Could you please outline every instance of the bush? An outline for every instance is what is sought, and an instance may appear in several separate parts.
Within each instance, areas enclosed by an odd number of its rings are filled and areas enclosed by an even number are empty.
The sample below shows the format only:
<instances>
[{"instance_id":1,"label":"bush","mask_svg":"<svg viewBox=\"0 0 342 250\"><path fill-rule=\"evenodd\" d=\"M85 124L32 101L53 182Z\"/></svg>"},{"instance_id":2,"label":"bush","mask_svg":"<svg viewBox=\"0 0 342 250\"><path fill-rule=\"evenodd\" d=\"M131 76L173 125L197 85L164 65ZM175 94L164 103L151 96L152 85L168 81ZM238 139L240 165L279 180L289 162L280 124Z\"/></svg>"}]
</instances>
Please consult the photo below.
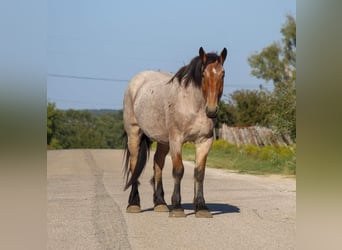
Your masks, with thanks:
<instances>
[{"instance_id":1,"label":"bush","mask_svg":"<svg viewBox=\"0 0 342 250\"><path fill-rule=\"evenodd\" d=\"M248 145L244 147L244 151L246 154L254 157L257 158L260 153L261 149L260 151L260 148L254 145Z\"/></svg>"},{"instance_id":2,"label":"bush","mask_svg":"<svg viewBox=\"0 0 342 250\"><path fill-rule=\"evenodd\" d=\"M50 142L50 145L48 145L48 149L63 149L63 147L61 146L56 138L52 138Z\"/></svg>"},{"instance_id":3,"label":"bush","mask_svg":"<svg viewBox=\"0 0 342 250\"><path fill-rule=\"evenodd\" d=\"M233 151L237 151L239 149L235 145L230 143L225 140L221 139L214 141L212 147L211 145L211 150L214 151L219 151L225 153L229 153Z\"/></svg>"},{"instance_id":4,"label":"bush","mask_svg":"<svg viewBox=\"0 0 342 250\"><path fill-rule=\"evenodd\" d=\"M184 144L183 145L183 149L191 149L191 150L195 149L195 144L193 143L188 142Z\"/></svg>"},{"instance_id":5,"label":"bush","mask_svg":"<svg viewBox=\"0 0 342 250\"><path fill-rule=\"evenodd\" d=\"M269 160L273 157L271 156L274 155L274 151L275 151L273 146L265 146L262 148L261 149L259 157L262 160Z\"/></svg>"}]
</instances>

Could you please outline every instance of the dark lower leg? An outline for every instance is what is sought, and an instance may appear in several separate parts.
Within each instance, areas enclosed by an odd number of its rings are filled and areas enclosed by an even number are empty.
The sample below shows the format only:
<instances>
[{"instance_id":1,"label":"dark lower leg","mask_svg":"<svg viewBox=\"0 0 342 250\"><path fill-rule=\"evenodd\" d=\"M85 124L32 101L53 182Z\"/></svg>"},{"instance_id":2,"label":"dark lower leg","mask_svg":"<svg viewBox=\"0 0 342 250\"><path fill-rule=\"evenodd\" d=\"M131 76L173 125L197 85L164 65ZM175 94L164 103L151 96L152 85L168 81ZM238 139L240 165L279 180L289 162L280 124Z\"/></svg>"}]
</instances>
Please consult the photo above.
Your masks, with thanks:
<instances>
[{"instance_id":1,"label":"dark lower leg","mask_svg":"<svg viewBox=\"0 0 342 250\"><path fill-rule=\"evenodd\" d=\"M184 167L182 161L181 150L182 144L175 141L171 144L170 145L171 156L172 160L173 168L172 172L174 180L174 190L171 199L172 205L172 209L169 216L172 217L185 217L184 209L182 208L181 203L181 181L184 174Z\"/></svg>"},{"instance_id":2,"label":"dark lower leg","mask_svg":"<svg viewBox=\"0 0 342 250\"><path fill-rule=\"evenodd\" d=\"M196 212L202 210L208 210L208 209L205 203L203 189L203 185L205 173L205 168L207 156L212 143L212 138L209 139L200 143L196 144L196 166L194 170L194 198L193 205L194 203L194 208Z\"/></svg>"},{"instance_id":3,"label":"dark lower leg","mask_svg":"<svg viewBox=\"0 0 342 250\"><path fill-rule=\"evenodd\" d=\"M204 210L208 210L208 209L205 203L203 192L204 171L204 168L202 168L197 167L194 171L194 176L195 180L194 187L194 194L195 194L193 203L195 211Z\"/></svg>"},{"instance_id":4,"label":"dark lower leg","mask_svg":"<svg viewBox=\"0 0 342 250\"><path fill-rule=\"evenodd\" d=\"M134 205L140 206L140 199L138 189L138 182L134 183L133 182L129 198L128 203L129 204L128 207Z\"/></svg>"},{"instance_id":5,"label":"dark lower leg","mask_svg":"<svg viewBox=\"0 0 342 250\"><path fill-rule=\"evenodd\" d=\"M157 150L154 157L154 167L153 165L154 171L154 175L151 181L151 185L152 184L154 189L154 193L153 197L154 203L155 206L162 205L166 205L166 203L164 199L164 193L162 181L162 172L165 161L165 158L169 150L169 146L167 145L158 143L157 146Z\"/></svg>"},{"instance_id":6,"label":"dark lower leg","mask_svg":"<svg viewBox=\"0 0 342 250\"><path fill-rule=\"evenodd\" d=\"M171 199L173 208L174 209L182 208L181 205L181 195L180 191L181 187L180 185L184 172L184 167L182 166L179 168L173 168L173 175L175 183L174 184L174 189L173 194Z\"/></svg>"},{"instance_id":7,"label":"dark lower leg","mask_svg":"<svg viewBox=\"0 0 342 250\"><path fill-rule=\"evenodd\" d=\"M166 203L164 199L164 193L162 181L160 178L159 181L154 180L156 179L155 178L154 176L151 181L151 183L154 187L154 191L153 198L154 204L155 206L162 205L166 205Z\"/></svg>"}]
</instances>

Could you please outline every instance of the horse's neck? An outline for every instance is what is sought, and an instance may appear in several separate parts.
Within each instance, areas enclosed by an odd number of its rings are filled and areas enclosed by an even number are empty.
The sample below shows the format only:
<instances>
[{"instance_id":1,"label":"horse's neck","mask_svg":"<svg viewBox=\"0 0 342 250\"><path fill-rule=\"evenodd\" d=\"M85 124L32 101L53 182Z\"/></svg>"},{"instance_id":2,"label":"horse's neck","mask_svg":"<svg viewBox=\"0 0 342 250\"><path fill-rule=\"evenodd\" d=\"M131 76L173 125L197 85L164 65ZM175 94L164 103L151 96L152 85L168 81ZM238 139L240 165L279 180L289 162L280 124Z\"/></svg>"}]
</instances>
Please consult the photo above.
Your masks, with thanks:
<instances>
[{"instance_id":1,"label":"horse's neck","mask_svg":"<svg viewBox=\"0 0 342 250\"><path fill-rule=\"evenodd\" d=\"M205 99L204 99L202 90L200 88L196 87L192 84L189 84L187 87L182 89L178 94L181 95L184 100L185 106L186 104L188 108L193 107L194 111L198 112L199 111L203 109L204 111L205 107Z\"/></svg>"}]
</instances>

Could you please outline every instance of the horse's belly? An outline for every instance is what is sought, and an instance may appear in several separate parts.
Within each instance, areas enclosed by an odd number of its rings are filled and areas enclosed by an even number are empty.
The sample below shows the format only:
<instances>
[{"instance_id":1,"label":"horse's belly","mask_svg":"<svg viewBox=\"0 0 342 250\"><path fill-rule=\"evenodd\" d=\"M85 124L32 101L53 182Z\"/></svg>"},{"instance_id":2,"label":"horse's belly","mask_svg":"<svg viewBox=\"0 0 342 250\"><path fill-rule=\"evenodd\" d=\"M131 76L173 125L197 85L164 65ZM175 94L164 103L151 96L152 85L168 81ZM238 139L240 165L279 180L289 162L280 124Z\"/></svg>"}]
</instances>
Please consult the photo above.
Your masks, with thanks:
<instances>
[{"instance_id":1,"label":"horse's belly","mask_svg":"<svg viewBox=\"0 0 342 250\"><path fill-rule=\"evenodd\" d=\"M148 81L141 85L135 97L134 103L133 105L134 113L138 123L138 125L147 136L153 140L164 143L168 142L169 135L168 130L166 124L166 120L165 103L167 99L169 90L169 85L166 84L169 76L167 75L156 72L152 74L154 78L155 77L159 76L159 80L152 79Z\"/></svg>"},{"instance_id":2,"label":"horse's belly","mask_svg":"<svg viewBox=\"0 0 342 250\"><path fill-rule=\"evenodd\" d=\"M159 142L166 143L168 142L168 136L169 138L168 132L162 120L157 120L161 118L153 117L153 116L148 118L146 117L137 117L139 127L141 128L145 135L149 137L151 140Z\"/></svg>"},{"instance_id":3,"label":"horse's belly","mask_svg":"<svg viewBox=\"0 0 342 250\"><path fill-rule=\"evenodd\" d=\"M169 139L168 134L160 134L154 133L154 131L151 132L153 133L148 133L152 131L144 131L144 132L152 141L156 141L160 143L164 143L165 144L169 142Z\"/></svg>"},{"instance_id":4,"label":"horse's belly","mask_svg":"<svg viewBox=\"0 0 342 250\"><path fill-rule=\"evenodd\" d=\"M165 121L165 113L162 107L163 107L162 103L156 104L152 102L148 103L143 101L136 105L134 110L138 124L138 125L147 136L152 140L165 143L168 142L168 136L169 138L168 132Z\"/></svg>"}]
</instances>

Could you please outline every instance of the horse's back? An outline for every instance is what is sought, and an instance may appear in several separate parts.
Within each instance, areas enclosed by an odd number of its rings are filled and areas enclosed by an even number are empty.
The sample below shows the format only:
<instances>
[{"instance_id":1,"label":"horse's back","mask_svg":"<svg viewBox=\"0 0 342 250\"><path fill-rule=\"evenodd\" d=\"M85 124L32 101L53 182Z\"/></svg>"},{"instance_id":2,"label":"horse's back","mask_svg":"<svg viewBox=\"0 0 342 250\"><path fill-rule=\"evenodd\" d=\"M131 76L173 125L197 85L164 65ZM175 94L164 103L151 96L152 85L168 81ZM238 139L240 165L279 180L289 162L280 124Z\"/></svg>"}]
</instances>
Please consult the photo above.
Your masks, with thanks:
<instances>
[{"instance_id":1,"label":"horse's back","mask_svg":"<svg viewBox=\"0 0 342 250\"><path fill-rule=\"evenodd\" d=\"M161 84L165 83L170 80L172 76L171 74L167 72L155 71L143 71L133 77L128 86L127 90L134 99L141 87L145 85L157 84Z\"/></svg>"}]
</instances>

